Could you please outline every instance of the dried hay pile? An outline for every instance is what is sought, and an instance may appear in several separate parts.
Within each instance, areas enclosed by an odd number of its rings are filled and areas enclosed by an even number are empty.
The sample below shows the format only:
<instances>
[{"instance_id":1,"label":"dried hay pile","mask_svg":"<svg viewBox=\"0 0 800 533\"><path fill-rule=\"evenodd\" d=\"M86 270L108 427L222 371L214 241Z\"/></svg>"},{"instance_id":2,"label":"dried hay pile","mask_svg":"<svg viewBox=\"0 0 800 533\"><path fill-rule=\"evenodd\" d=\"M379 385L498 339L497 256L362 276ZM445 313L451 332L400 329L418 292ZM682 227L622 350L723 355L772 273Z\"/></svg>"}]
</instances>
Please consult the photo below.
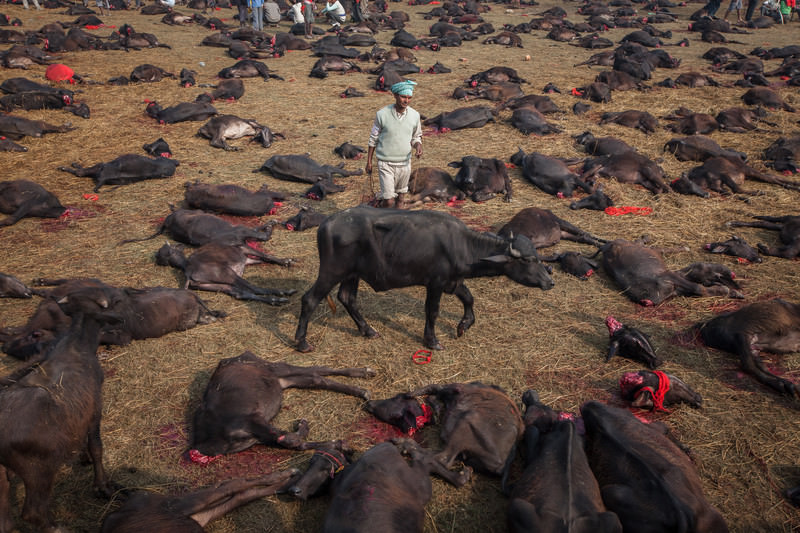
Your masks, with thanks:
<instances>
[{"instance_id":1,"label":"dried hay pile","mask_svg":"<svg viewBox=\"0 0 800 533\"><path fill-rule=\"evenodd\" d=\"M479 380L501 386L516 399L528 388L536 388L549 406L574 413L588 399L618 402L617 378L640 366L622 358L603 363L608 338L603 319L608 313L649 333L665 366L701 393L706 403L701 411L682 407L650 417L664 421L693 452L709 500L720 509L734 532L789 531L800 527L798 512L782 499L781 489L800 483L797 403L780 397L740 372L734 357L676 341L674 336L695 322L741 303L717 298L676 298L656 308L643 308L628 301L602 272L586 282L555 272L556 287L547 293L517 285L505 278L473 280L467 284L475 295L477 323L462 339L454 338L462 308L454 297L444 297L437 333L446 348L424 366L412 364L411 355L421 347L424 293L420 287L377 294L364 286L359 299L364 316L382 335L374 340L361 339L348 315L320 306L309 327L309 340L318 350L302 355L291 348L299 310L299 295L280 309L203 292L211 308L226 310L230 317L215 324L99 352L106 372L103 430L106 463L116 483L172 493L233 476L304 465L309 456L261 447L201 467L183 459L188 437L187 423L218 360L249 350L267 359L302 365L371 366L379 373L371 380L353 380L380 398L426 384ZM4 179L34 178L81 214L65 222L28 219L0 231L5 254L0 269L26 280L41 277L96 277L112 284L132 286L178 286L184 280L172 270L154 265L153 254L163 240L116 246L121 239L148 235L183 195L183 182L197 180L287 191L292 197L273 219L284 220L309 204L326 213L357 204L372 191L366 177L336 179L348 189L317 204L300 196L307 187L254 172L270 155L310 153L318 162L337 164L332 148L347 140L364 146L374 112L392 99L371 89L374 76L366 74L332 75L322 80L307 77L315 58L303 51L265 62L287 81L248 79L242 101L215 103L219 111L259 120L287 137L267 149L239 140L240 152L222 152L194 135L202 123L190 122L161 126L143 114L145 98L169 105L192 100L205 89L180 87L176 80L125 86L77 85L93 113L89 121L58 112L21 112L24 116L59 123L72 119L76 132L22 141L29 153L2 153ZM551 81L563 90L552 98L567 113L550 117L565 133L547 137L525 137L509 126L507 110L485 128L425 137L422 165L442 167L466 154L507 159L518 148L564 157L580 157L570 137L587 130L620 137L660 163L672 179L693 166L660 151L671 134L662 130L650 135L614 125L596 126L601 112L640 108L660 117L682 105L698 112L713 112L739 104L743 89L734 87L615 92L611 104L592 104L591 112L578 118L568 111L576 100L568 91L591 81L602 68L572 67L593 52L545 39L545 31L521 34L525 49L509 49L474 41L438 52L414 51L423 70L438 60L453 70L452 74L411 76L419 82L412 105L427 117L468 104L448 98L467 76L499 64L513 67L531 83L524 90L531 95ZM670 194L654 197L642 189L607 181L605 190L619 205L652 206L653 215L613 217L594 211L570 212L567 201L543 194L524 181L518 169L510 169L515 199L454 207L425 206L451 212L478 229L496 228L525 206L541 206L600 237L632 239L647 234L658 247L689 246L692 250L665 258L676 269L696 260L719 261L736 269L749 301L777 297L800 301L798 262L767 257L762 264L738 265L733 258L706 255L701 244L731 236L723 223L755 214L795 214L798 195L770 185L750 184L765 194L745 200L732 196L703 199ZM151 63L177 74L184 67L198 71L198 83L213 83L218 70L235 62L220 49L198 45L211 31L195 26L173 27L134 12L115 12L105 18L106 25L132 24L137 31L151 32L173 48L126 52L83 52L62 54L61 61L95 82L130 73L137 64ZM344 438L360 450L394 433L362 412L357 399L328 392L288 391L277 424L286 428L301 417L310 420L312 440ZM459 491L436 479L433 499L427 508L426 531L504 532L506 503L496 480L480 475ZM163 136L181 163L174 178L100 190L96 203L82 198L94 184L55 170L76 160L87 166L139 148ZM304 503L273 498L252 504L207 527L212 531L318 531L328 500L321 498ZM277 229L265 248L276 255L298 259L294 268L252 267L245 276L256 284L306 291L318 273L314 231L295 233ZM59 522L76 531L96 531L110 504L91 497L91 470L76 463L58 477L53 510ZM797 115L775 111L770 119L780 124L767 134L713 133L720 145L743 151L760 167L760 152L777 137L797 132ZM682 20L660 26L692 41L689 47L667 49L684 62L678 71L656 70L653 82L691 70L709 73L701 54L711 46L684 30L694 5L676 9ZM741 50L790 44L797 34L796 23L736 36ZM21 325L39 300L0 300L0 325ZM497 28L553 6L549 3L509 13L498 4L484 17ZM23 18L27 30L70 16L5 6L5 13ZM800 353L768 359L772 368L795 381L800 371ZM390 5L410 12L409 31L422 37L431 23L420 16L432 7ZM745 228L739 233L752 244L777 242L775 233ZM0 80L23 75L43 82L44 66L27 71L2 70ZM350 85L368 93L366 98L341 99L338 95ZM780 91L791 104L800 105L796 90ZM424 442L436 446L435 429L421 432ZM630 30L615 29L604 35L616 42ZM394 32L384 31L376 38L386 48ZM17 362L3 357L0 369L7 374ZM578 4L563 4L575 23ZM556 248L590 250L584 245L561 243ZM15 482L16 513L24 490ZM738 76L711 74L730 83ZM232 22L233 10L216 13Z\"/></svg>"}]
</instances>

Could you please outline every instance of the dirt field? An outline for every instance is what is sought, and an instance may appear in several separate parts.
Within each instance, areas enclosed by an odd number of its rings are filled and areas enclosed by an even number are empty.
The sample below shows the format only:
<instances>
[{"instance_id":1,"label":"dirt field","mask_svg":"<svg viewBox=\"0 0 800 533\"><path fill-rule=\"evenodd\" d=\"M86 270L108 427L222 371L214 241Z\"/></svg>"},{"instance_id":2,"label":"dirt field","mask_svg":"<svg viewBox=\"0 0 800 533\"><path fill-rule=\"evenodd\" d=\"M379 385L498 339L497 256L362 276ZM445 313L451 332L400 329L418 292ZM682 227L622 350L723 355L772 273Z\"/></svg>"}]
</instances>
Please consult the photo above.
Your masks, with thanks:
<instances>
[{"instance_id":1,"label":"dirt field","mask_svg":"<svg viewBox=\"0 0 800 533\"><path fill-rule=\"evenodd\" d=\"M657 247L688 246L692 251L666 256L667 264L678 269L694 261L717 261L734 268L745 289L746 301L679 297L651 309L632 304L602 271L585 282L555 271L556 288L546 292L522 287L505 278L471 280L468 284L475 297L476 324L462 339L454 335L462 309L455 297L444 297L437 332L446 348L424 366L412 364L411 355L422 346L424 291L418 287L378 294L364 286L359 299L365 317L382 335L376 339L361 338L347 314L320 305L309 326L309 339L317 351L302 355L291 347L302 295L318 273L314 231L296 233L277 228L265 248L276 255L298 260L294 267L252 266L245 276L256 284L299 290L288 305L277 308L201 292L211 307L230 314L224 321L164 337L100 350L105 371L103 435L106 467L122 486L173 493L227 478L306 464L309 455L259 447L203 466L186 462L188 421L218 360L249 350L266 359L304 365L371 366L379 373L371 380L349 379L381 398L426 384L478 380L503 387L515 400L531 387L553 408L575 412L589 398L619 403L617 379L640 366L620 357L604 363L608 340L604 319L609 314L650 334L666 371L679 376L704 396L703 409L680 408L648 417L666 422L694 454L708 499L721 510L733 532L800 530L800 513L782 498L783 489L800 483L797 402L782 398L740 372L735 357L678 341L675 336L695 322L744 303L775 297L800 301L799 262L767 257L762 264L740 264L732 257L707 255L701 245L731 236L724 223L758 214L796 214L798 195L767 184L750 184L765 194L745 199L736 196L688 197L672 193L655 197L643 189L605 180L605 189L618 205L653 207L652 215L612 217L597 211L570 212L567 200L546 195L522 179L519 169L511 169L514 200L425 207L448 211L478 230L497 228L523 207L540 206L604 238L650 236ZM375 110L391 102L389 95L372 91L373 74L332 75L322 80L307 77L315 58L306 51L264 61L286 81L249 79L241 101L214 103L220 112L254 118L287 136L268 149L236 140L241 152L223 152L195 135L201 121L161 126L143 113L145 98L169 105L192 100L205 88L180 88L176 80L126 86L76 85L93 114L87 121L61 111L17 113L58 124L71 120L77 131L21 141L30 152L0 154L4 180L31 178L57 194L77 215L64 221L28 219L0 231L3 253L0 270L27 281L40 277L96 277L118 286L180 286L183 277L152 260L164 238L117 247L119 240L148 235L183 196L183 182L198 180L286 191L291 197L277 215L248 223L287 219L305 204L327 213L357 204L372 191L366 177L336 179L348 189L319 203L300 197L307 187L254 172L270 155L310 153L318 162L338 164L333 148L346 140L364 146ZM597 126L601 112L639 108L660 117L680 106L711 114L741 103L739 87L614 92L611 104L594 104L585 116L573 116L570 89L590 82L602 67L571 67L594 52L545 39L543 30L521 35L524 47L509 49L474 41L438 52L414 51L423 70L440 61L452 69L452 74L411 76L419 83L412 105L427 117L465 105L448 97L467 76L496 65L512 66L528 81L524 92L536 95L550 81L563 91L551 97L566 113L548 117L565 131L548 137L523 136L509 125L507 110L485 128L425 137L421 165L443 167L467 154L507 160L518 148L564 157L581 157L570 136L586 131L620 137L660 163L672 179L694 167L660 151L672 134L662 129L651 135L615 125ZM147 62L176 73L183 67L196 70L198 83L213 83L218 70L234 63L224 49L199 46L211 31L197 26L174 27L135 12L116 12L104 18L107 25L132 24L136 30L153 33L173 49L66 53L58 59L88 79L103 82ZM277 424L286 428L302 417L310 420L312 440L345 438L359 451L395 433L364 414L357 399L327 392L288 391ZM497 480L478 474L459 490L435 478L433 498L427 508L425 532L505 532L505 501ZM75 161L87 165L142 151L140 147L164 136L181 164L174 178L100 190L96 203L83 197L94 185L56 169ZM208 531L301 532L320 530L328 499L323 497L304 503L276 497L256 502L209 525ZM52 508L57 520L72 531L97 531L104 515L116 505L91 496L91 468L77 463L62 469ZM689 15L700 3L674 9L682 20L658 27L673 30L673 43L688 36L690 47L665 49L684 61L678 70L656 70L653 83L695 69L730 85L740 76L712 73L702 55L710 46L686 30ZM779 136L798 133L797 114L770 112L778 126L760 134L715 133L710 136L723 146L745 151L760 169L762 150ZM758 46L781 46L798 41L798 21L788 25L729 37L746 44L729 45L746 53ZM522 22L554 5L563 5L572 21L581 22L577 3L548 2L510 13L497 4L483 17L495 26ZM23 20L25 30L75 18L52 10L36 12L5 4L0 11ZM21 325L39 302L0 299L0 326ZM800 353L767 359L774 371L796 381L800 376ZM425 36L431 23L420 15L433 7L392 4L412 17L407 30ZM776 233L744 228L738 233L750 243L776 244ZM44 66L26 71L0 70L0 80L21 76L44 82ZM31 531L18 517L24 490L16 480L12 507L21 532ZM341 99L337 95L350 85L367 93L365 98ZM789 103L800 107L797 89L779 89ZM435 428L420 432L422 443L437 446ZM603 34L616 42L631 30L615 29ZM0 371L10 373L19 363L2 357ZM382 31L377 41L387 48L394 31ZM591 251L587 246L561 242L556 248ZM232 22L233 10L216 12Z\"/></svg>"}]
</instances>

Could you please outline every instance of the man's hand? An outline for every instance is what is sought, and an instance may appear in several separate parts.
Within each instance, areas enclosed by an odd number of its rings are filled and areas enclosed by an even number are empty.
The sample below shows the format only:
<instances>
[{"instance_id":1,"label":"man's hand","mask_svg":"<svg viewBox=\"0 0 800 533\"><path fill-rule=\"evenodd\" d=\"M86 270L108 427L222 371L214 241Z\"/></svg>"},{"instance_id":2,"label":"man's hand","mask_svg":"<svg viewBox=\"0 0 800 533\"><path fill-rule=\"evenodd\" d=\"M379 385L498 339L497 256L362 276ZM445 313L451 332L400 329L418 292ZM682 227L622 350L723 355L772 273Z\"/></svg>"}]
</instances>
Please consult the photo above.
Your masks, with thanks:
<instances>
[{"instance_id":1,"label":"man's hand","mask_svg":"<svg viewBox=\"0 0 800 533\"><path fill-rule=\"evenodd\" d=\"M422 147L421 143L417 143L415 146L416 152L415 151L416 155L417 158L421 158L423 152L422 151Z\"/></svg>"},{"instance_id":2,"label":"man's hand","mask_svg":"<svg viewBox=\"0 0 800 533\"><path fill-rule=\"evenodd\" d=\"M373 171L373 167L372 162L371 160L368 160L365 166L365 172L366 174L371 176Z\"/></svg>"}]
</instances>

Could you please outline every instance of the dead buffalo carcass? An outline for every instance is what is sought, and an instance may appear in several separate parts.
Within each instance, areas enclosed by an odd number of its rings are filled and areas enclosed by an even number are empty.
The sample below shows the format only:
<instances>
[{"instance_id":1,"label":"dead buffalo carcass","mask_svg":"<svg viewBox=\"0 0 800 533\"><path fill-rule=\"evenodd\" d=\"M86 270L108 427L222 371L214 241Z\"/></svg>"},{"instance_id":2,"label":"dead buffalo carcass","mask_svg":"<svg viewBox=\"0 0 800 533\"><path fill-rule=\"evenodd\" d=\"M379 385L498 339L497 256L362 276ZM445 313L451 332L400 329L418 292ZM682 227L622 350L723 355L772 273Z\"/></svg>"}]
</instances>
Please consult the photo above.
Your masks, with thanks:
<instances>
[{"instance_id":1,"label":"dead buffalo carcass","mask_svg":"<svg viewBox=\"0 0 800 533\"><path fill-rule=\"evenodd\" d=\"M652 115L645 111L628 110L620 112L610 112L604 113L601 117L600 124L613 123L632 128L638 129L647 134L655 132L658 125L658 120Z\"/></svg>"},{"instance_id":2,"label":"dead buffalo carcass","mask_svg":"<svg viewBox=\"0 0 800 533\"><path fill-rule=\"evenodd\" d=\"M722 314L711 319L697 324L693 327L706 346L728 352L738 356L743 370L754 376L757 380L781 393L800 398L800 391L797 385L791 381L777 376L769 370L758 353L762 351L779 354L797 352L800 348L800 306L780 299L774 299L747 305L735 311Z\"/></svg>"},{"instance_id":3,"label":"dead buffalo carcass","mask_svg":"<svg viewBox=\"0 0 800 533\"><path fill-rule=\"evenodd\" d=\"M455 294L464 305L464 314L458 325L457 332L460 337L474 323L473 298L464 282L466 278L504 275L523 285L549 291L554 284L547 267L540 263L534 245L525 236L515 236L513 240L468 229L462 221L448 214L430 211L409 211L355 207L333 214L319 227L317 237L320 265L318 278L302 299L302 308L295 335L296 349L306 352L314 349L306 340L308 321L321 300L338 284L338 297L364 337L376 337L379 333L367 324L356 305L359 280L363 280L377 291L423 284L427 288L424 346L434 349L442 349L434 331L442 293Z\"/></svg>"},{"instance_id":4,"label":"dead buffalo carcass","mask_svg":"<svg viewBox=\"0 0 800 533\"><path fill-rule=\"evenodd\" d=\"M345 170L342 164L338 166L319 164L307 155L276 155L271 157L256 171L268 171L276 178L313 184L324 179L332 179L334 175L339 176L363 175L363 168L352 171Z\"/></svg>"},{"instance_id":5,"label":"dead buffalo carcass","mask_svg":"<svg viewBox=\"0 0 800 533\"><path fill-rule=\"evenodd\" d=\"M478 128L482 127L488 122L494 122L496 112L487 106L475 106L471 107L459 108L449 112L442 113L432 118L424 120L422 125L429 126L434 126L438 131L443 132L466 128Z\"/></svg>"},{"instance_id":6,"label":"dead buffalo carcass","mask_svg":"<svg viewBox=\"0 0 800 533\"><path fill-rule=\"evenodd\" d=\"M510 160L512 164L522 168L523 177L543 191L549 194L561 197L571 197L576 187L580 187L588 193L592 192L591 187L581 180L580 176L570 170L565 162L561 159L534 152L527 154L520 148L518 152L511 156Z\"/></svg>"},{"instance_id":7,"label":"dead buffalo carcass","mask_svg":"<svg viewBox=\"0 0 800 533\"><path fill-rule=\"evenodd\" d=\"M0 213L10 215L0 221L0 227L10 226L25 217L57 218L64 214L66 209L54 194L49 192L37 183L27 180L0 181Z\"/></svg>"},{"instance_id":8,"label":"dead buffalo carcass","mask_svg":"<svg viewBox=\"0 0 800 533\"><path fill-rule=\"evenodd\" d=\"M36 357L49 347L69 326L69 319L60 309L57 303L62 298L69 297L75 292L89 288L98 288L113 292L118 303L116 311L121 317L119 323L101 328L100 343L110 345L127 345L133 340L161 337L171 332L189 329L201 324L211 323L225 316L224 312L212 310L190 290L153 287L140 289L112 287L94 279L39 280L40 284L57 285L51 290L37 289L37 293L45 297L24 326L4 329L0 338L4 343L1 349L9 355L24 360Z\"/></svg>"},{"instance_id":9,"label":"dead buffalo carcass","mask_svg":"<svg viewBox=\"0 0 800 533\"><path fill-rule=\"evenodd\" d=\"M217 75L221 78L248 78L260 76L267 82L272 77L283 81L283 78L275 74L269 69L265 63L249 59L244 59L236 63L230 67L223 68Z\"/></svg>"},{"instance_id":10,"label":"dead buffalo carcass","mask_svg":"<svg viewBox=\"0 0 800 533\"><path fill-rule=\"evenodd\" d=\"M282 391L288 388L320 389L338 392L368 400L370 394L364 389L328 379L324 376L372 377L376 374L371 368L353 368L337 369L321 366L303 367L277 362L264 361L247 350L241 355L220 361L205 390L202 401L193 418L191 448L205 455L212 455L237 453L258 443L298 450L311 449L321 444L306 441L308 422L301 420L297 432L287 432L273 426L269 422L281 411Z\"/></svg>"},{"instance_id":11,"label":"dead buffalo carcass","mask_svg":"<svg viewBox=\"0 0 800 533\"><path fill-rule=\"evenodd\" d=\"M618 239L604 245L601 249L603 256L603 268L628 298L637 303L648 306L659 304L675 295L698 296L726 296L734 298L744 298L739 291L728 286L711 275L707 285L701 282L690 281L681 273L668 270L659 251L635 242Z\"/></svg>"},{"instance_id":12,"label":"dead buffalo carcass","mask_svg":"<svg viewBox=\"0 0 800 533\"><path fill-rule=\"evenodd\" d=\"M456 186L460 189L475 202L482 202L493 198L496 193L503 193L505 202L510 202L512 198L512 188L505 164L498 158L483 158L475 156L464 156L461 160L448 163L448 167L459 168L458 172L453 180Z\"/></svg>"},{"instance_id":13,"label":"dead buffalo carcass","mask_svg":"<svg viewBox=\"0 0 800 533\"><path fill-rule=\"evenodd\" d=\"M597 237L556 216L551 211L534 207L530 207L517 212L497 233L502 236L511 236L515 234L524 235L530 239L536 248L553 246L562 239L599 246L607 241Z\"/></svg>"},{"instance_id":14,"label":"dead buffalo carcass","mask_svg":"<svg viewBox=\"0 0 800 533\"><path fill-rule=\"evenodd\" d=\"M264 259L250 256L238 246L224 245L212 242L199 248L187 258L184 253L184 246L165 244L156 252L156 263L163 266L168 265L183 270L186 280L183 288L225 293L237 299L259 301L272 305L280 305L288 302L287 296L293 294L297 290L286 290L272 289L256 286L241 277L247 265L265 263ZM279 264L286 266L291 264L291 259L283 259Z\"/></svg>"},{"instance_id":15,"label":"dead buffalo carcass","mask_svg":"<svg viewBox=\"0 0 800 533\"><path fill-rule=\"evenodd\" d=\"M525 469L511 490L508 514L508 522L510 533L529 533L533 531L566 532L621 533L622 527L616 515L606 510L599 487L590 468L583 446L583 440L572 420L559 420L557 413L540 402L536 391L528 390L523 395L523 401L526 406L524 443L525 449Z\"/></svg>"},{"instance_id":16,"label":"dead buffalo carcass","mask_svg":"<svg viewBox=\"0 0 800 533\"><path fill-rule=\"evenodd\" d=\"M0 135L7 137L13 140L19 140L26 136L37 137L50 133L65 133L77 129L69 123L60 126L53 125L39 120L31 120L21 117L10 115L2 115L0 118Z\"/></svg>"},{"instance_id":17,"label":"dead buffalo carcass","mask_svg":"<svg viewBox=\"0 0 800 533\"><path fill-rule=\"evenodd\" d=\"M447 470L429 452L410 439L399 439L392 442L381 443L369 449L353 464L349 466L334 480L332 501L327 511L322 529L322 533L369 533L377 531L384 533L422 533L425 520L425 506L432 496L431 472L460 488L469 480L471 472L468 468L458 472ZM404 454L412 458L409 464L404 458Z\"/></svg>"},{"instance_id":18,"label":"dead buffalo carcass","mask_svg":"<svg viewBox=\"0 0 800 533\"><path fill-rule=\"evenodd\" d=\"M783 245L775 248L769 247L760 243L757 245L760 252L765 255L785 258L789 259L798 257L800 254L800 216L786 215L788 216L753 216L759 221L751 221L747 222L739 221L732 221L727 224L732 227L754 227L772 230L779 231L779 239Z\"/></svg>"},{"instance_id":19,"label":"dead buffalo carcass","mask_svg":"<svg viewBox=\"0 0 800 533\"><path fill-rule=\"evenodd\" d=\"M581 411L586 431L586 450L590 466L595 475L606 507L617 515L625 531L642 530L645 523L648 531L693 531L699 533L725 533L729 530L719 511L709 504L702 491L702 485L694 465L686 453L664 434L663 428L641 422L628 410L608 406L592 400L582 406Z\"/></svg>"},{"instance_id":20,"label":"dead buffalo carcass","mask_svg":"<svg viewBox=\"0 0 800 533\"><path fill-rule=\"evenodd\" d=\"M587 182L592 183L596 177L615 178L618 182L641 185L654 194L669 192L670 188L664 180L665 173L659 165L647 157L635 151L631 151L595 158L589 158L584 163L581 179Z\"/></svg>"},{"instance_id":21,"label":"dead buffalo carcass","mask_svg":"<svg viewBox=\"0 0 800 533\"><path fill-rule=\"evenodd\" d=\"M725 193L725 187L729 188L733 193L742 194L755 194L755 192L744 190L742 186L747 178L754 180L777 185L790 190L800 191L800 184L774 175L762 172L746 164L741 158L733 156L719 156L706 159L701 166L691 169L686 176L687 179L703 189L707 189L719 193Z\"/></svg>"},{"instance_id":22,"label":"dead buffalo carcass","mask_svg":"<svg viewBox=\"0 0 800 533\"><path fill-rule=\"evenodd\" d=\"M430 201L439 202L448 202L454 200L462 200L466 197L464 191L457 187L449 173L444 170L433 167L417 167L412 171L409 182L409 202L426 202Z\"/></svg>"},{"instance_id":23,"label":"dead buffalo carcass","mask_svg":"<svg viewBox=\"0 0 800 533\"><path fill-rule=\"evenodd\" d=\"M134 68L129 77L131 82L158 82L165 78L177 79L176 75L159 67L149 64L143 64Z\"/></svg>"},{"instance_id":24,"label":"dead buffalo carcass","mask_svg":"<svg viewBox=\"0 0 800 533\"><path fill-rule=\"evenodd\" d=\"M793 173L800 171L800 135L796 135L791 137L780 137L764 150L764 158L771 161L770 165L777 171L787 171Z\"/></svg>"},{"instance_id":25,"label":"dead buffalo carcass","mask_svg":"<svg viewBox=\"0 0 800 533\"><path fill-rule=\"evenodd\" d=\"M69 166L57 167L62 171L67 172L79 177L91 177L95 182L94 192L98 192L103 185L121 185L134 183L150 179L158 179L171 177L179 164L177 160L161 157L151 158L135 154L124 154L109 162L96 164L90 167L84 167L75 161Z\"/></svg>"},{"instance_id":26,"label":"dead buffalo carcass","mask_svg":"<svg viewBox=\"0 0 800 533\"><path fill-rule=\"evenodd\" d=\"M100 533L138 533L145 531L152 533L171 533L203 531L203 527L211 521L223 516L232 510L248 503L274 494L282 488L299 472L294 468L251 479L237 478L221 482L213 486L174 496L169 496L150 492L138 491L129 496L121 507L104 517Z\"/></svg>"},{"instance_id":27,"label":"dead buffalo carcass","mask_svg":"<svg viewBox=\"0 0 800 533\"><path fill-rule=\"evenodd\" d=\"M255 191L251 191L238 185L232 184L207 184L196 181L185 183L184 201L189 208L228 214L236 216L261 216L274 213L276 206L275 202L285 200L287 196L282 192L270 191L266 185Z\"/></svg>"},{"instance_id":28,"label":"dead buffalo carcass","mask_svg":"<svg viewBox=\"0 0 800 533\"><path fill-rule=\"evenodd\" d=\"M339 56L331 55L325 55L318 60L313 66L308 76L318 78L326 78L329 72L340 72L344 74L351 72L362 72L361 68L354 62L345 60L345 59Z\"/></svg>"},{"instance_id":29,"label":"dead buffalo carcass","mask_svg":"<svg viewBox=\"0 0 800 533\"><path fill-rule=\"evenodd\" d=\"M14 276L8 274L0 273L0 297L5 298L31 298L32 294L32 290Z\"/></svg>"},{"instance_id":30,"label":"dead buffalo carcass","mask_svg":"<svg viewBox=\"0 0 800 533\"><path fill-rule=\"evenodd\" d=\"M184 121L197 121L204 120L219 113L212 105L202 102L182 102L170 107L164 108L157 102L150 101L145 108L145 113L150 117L155 119L161 124L171 124Z\"/></svg>"},{"instance_id":31,"label":"dead buffalo carcass","mask_svg":"<svg viewBox=\"0 0 800 533\"><path fill-rule=\"evenodd\" d=\"M747 158L746 154L722 148L713 140L708 137L701 135L691 135L691 136L680 138L673 138L665 144L663 150L671 153L680 161L704 161L712 157L723 156L737 157L745 161Z\"/></svg>"},{"instance_id":32,"label":"dead buffalo carcass","mask_svg":"<svg viewBox=\"0 0 800 533\"><path fill-rule=\"evenodd\" d=\"M277 137L285 138L283 134L272 132L269 127L261 125L255 119L243 119L234 115L221 115L212 118L197 131L198 135L205 138L210 139L211 146L231 151L237 151L241 149L230 145L225 141L229 139L236 139L252 135L251 142L258 141L266 148L270 147Z\"/></svg>"},{"instance_id":33,"label":"dead buffalo carcass","mask_svg":"<svg viewBox=\"0 0 800 533\"><path fill-rule=\"evenodd\" d=\"M58 300L61 311L71 318L71 325L41 360L0 379L0 423L4 429L0 443L0 525L5 532L13 529L8 475L13 471L25 485L25 501L22 517L39 531L59 531L50 512L50 503L56 475L63 465L79 453L87 451L93 465L95 490L109 498L114 490L103 466L103 453L100 428L102 412L102 394L103 372L96 355L102 325L121 322L122 318L116 308L117 301L112 291L99 288L88 288Z\"/></svg>"}]
</instances>

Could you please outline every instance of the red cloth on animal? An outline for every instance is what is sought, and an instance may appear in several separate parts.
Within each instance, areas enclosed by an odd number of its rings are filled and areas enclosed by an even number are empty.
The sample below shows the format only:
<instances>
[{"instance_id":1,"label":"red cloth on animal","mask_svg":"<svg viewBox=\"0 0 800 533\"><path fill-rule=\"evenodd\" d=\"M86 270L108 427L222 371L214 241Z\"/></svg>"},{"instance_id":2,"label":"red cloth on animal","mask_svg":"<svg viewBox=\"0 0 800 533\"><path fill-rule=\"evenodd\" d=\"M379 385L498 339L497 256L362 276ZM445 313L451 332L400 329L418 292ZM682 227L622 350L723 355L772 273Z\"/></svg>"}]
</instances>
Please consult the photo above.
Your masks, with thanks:
<instances>
[{"instance_id":1,"label":"red cloth on animal","mask_svg":"<svg viewBox=\"0 0 800 533\"><path fill-rule=\"evenodd\" d=\"M72 77L74 76L74 71L69 67L65 65L56 63L58 64L52 64L47 67L45 75L48 80L55 81L72 81Z\"/></svg>"}]
</instances>

